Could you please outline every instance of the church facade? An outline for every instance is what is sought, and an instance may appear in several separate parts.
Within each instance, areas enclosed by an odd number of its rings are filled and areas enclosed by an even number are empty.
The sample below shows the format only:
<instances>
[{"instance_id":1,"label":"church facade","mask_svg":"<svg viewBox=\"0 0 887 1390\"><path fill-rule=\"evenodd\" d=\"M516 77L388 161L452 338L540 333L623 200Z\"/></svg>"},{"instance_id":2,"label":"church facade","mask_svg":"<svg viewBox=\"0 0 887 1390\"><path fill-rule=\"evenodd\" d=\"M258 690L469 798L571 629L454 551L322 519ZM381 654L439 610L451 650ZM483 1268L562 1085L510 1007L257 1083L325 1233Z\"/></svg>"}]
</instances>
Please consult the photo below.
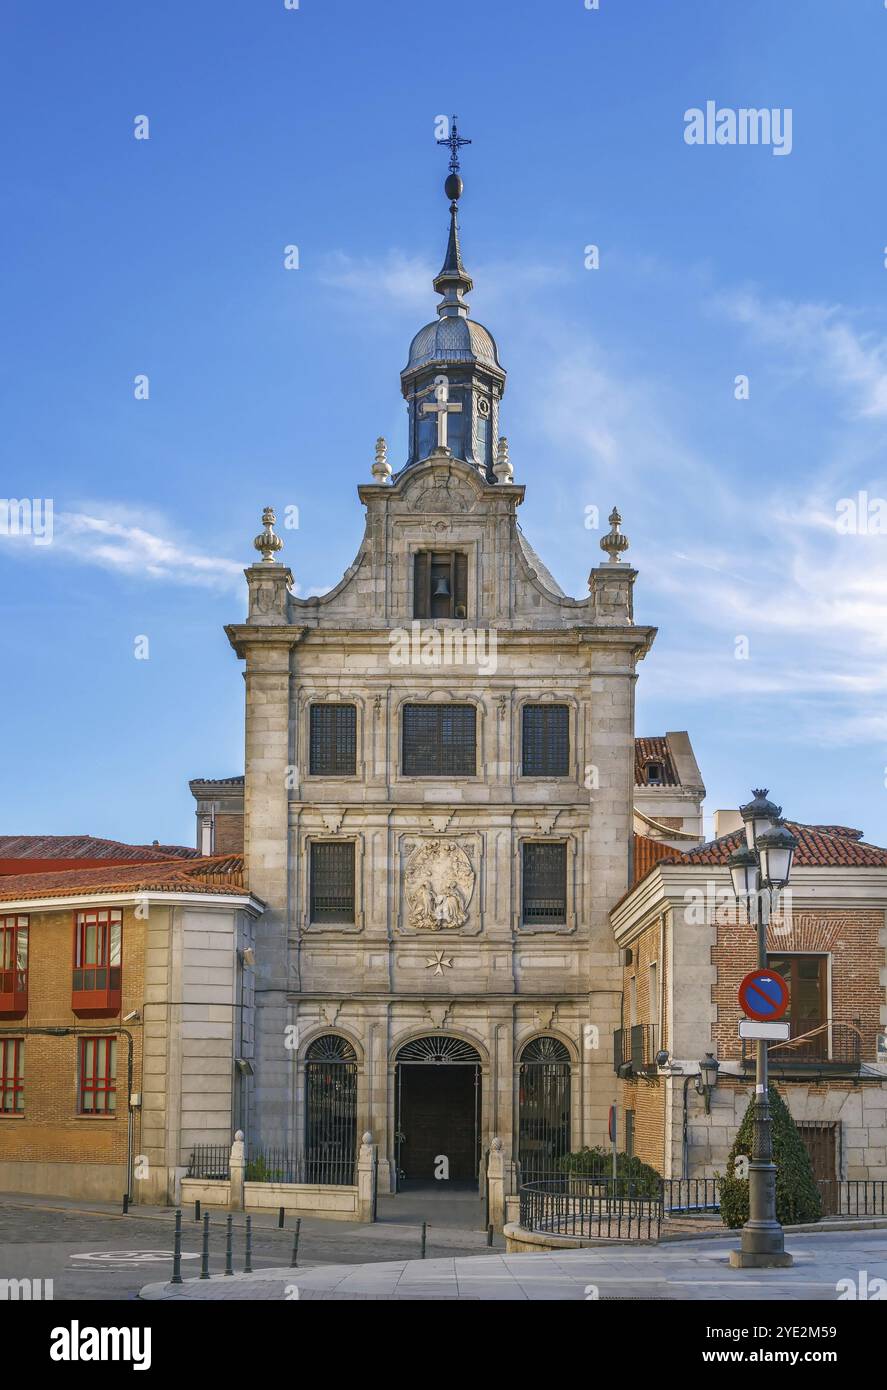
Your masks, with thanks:
<instances>
[{"instance_id":1,"label":"church facade","mask_svg":"<svg viewBox=\"0 0 887 1390\"><path fill-rule=\"evenodd\" d=\"M635 781L634 696L636 669L656 634L633 619L634 571L621 556L627 543L615 512L584 597L566 596L525 540L517 520L525 489L515 478L498 420L506 379L492 335L470 317L456 214L462 183L451 162L449 242L437 289L438 318L415 334L400 384L409 412L409 455L395 473L380 439L370 481L358 489L367 524L358 555L338 585L322 597L296 598L268 508L256 547L263 557L248 569L249 617L226 631L246 670L244 845L251 891L267 905L256 925L255 1072L249 1095L248 1141L301 1152L311 1173L348 1181L356 1146L367 1130L378 1147L380 1191L414 1180L473 1180L494 1136L527 1175L545 1175L564 1152L606 1142L608 1108L616 1097L611 1041L622 1014L622 973L608 913L632 882L632 828Z\"/></svg>"}]
</instances>

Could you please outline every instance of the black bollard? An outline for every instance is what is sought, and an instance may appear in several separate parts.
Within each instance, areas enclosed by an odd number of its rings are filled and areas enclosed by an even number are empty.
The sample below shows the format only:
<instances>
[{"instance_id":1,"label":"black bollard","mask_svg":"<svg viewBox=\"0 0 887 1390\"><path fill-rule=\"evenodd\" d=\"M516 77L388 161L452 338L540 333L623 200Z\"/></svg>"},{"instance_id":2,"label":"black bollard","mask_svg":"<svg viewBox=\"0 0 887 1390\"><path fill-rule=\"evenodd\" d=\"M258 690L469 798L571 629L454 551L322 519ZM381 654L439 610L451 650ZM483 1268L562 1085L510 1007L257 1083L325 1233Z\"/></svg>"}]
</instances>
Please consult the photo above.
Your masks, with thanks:
<instances>
[{"instance_id":1,"label":"black bollard","mask_svg":"<svg viewBox=\"0 0 887 1390\"><path fill-rule=\"evenodd\" d=\"M226 1257L225 1276L233 1276L233 1217L229 1214L226 1221Z\"/></svg>"},{"instance_id":2,"label":"black bollard","mask_svg":"<svg viewBox=\"0 0 887 1390\"><path fill-rule=\"evenodd\" d=\"M247 1215L245 1221L245 1252L244 1273L252 1273L251 1257L252 1255L252 1239L251 1216Z\"/></svg>"},{"instance_id":3,"label":"black bollard","mask_svg":"<svg viewBox=\"0 0 887 1390\"><path fill-rule=\"evenodd\" d=\"M124 1191L122 1202L122 1214L127 1214L129 1205L129 1193Z\"/></svg>"},{"instance_id":4,"label":"black bollard","mask_svg":"<svg viewBox=\"0 0 887 1390\"><path fill-rule=\"evenodd\" d=\"M199 1222L201 1218L201 1204L199 1199L196 1199L194 1206L194 1221Z\"/></svg>"},{"instance_id":5,"label":"black bollard","mask_svg":"<svg viewBox=\"0 0 887 1390\"><path fill-rule=\"evenodd\" d=\"M209 1264L209 1250L210 1218L208 1213L203 1216L202 1249L201 1268L200 1279L210 1279Z\"/></svg>"},{"instance_id":6,"label":"black bollard","mask_svg":"<svg viewBox=\"0 0 887 1390\"><path fill-rule=\"evenodd\" d=\"M180 1209L176 1209L175 1214L174 1248L173 1259L173 1273L171 1281L172 1284L182 1284L181 1265L181 1231L182 1215Z\"/></svg>"},{"instance_id":7,"label":"black bollard","mask_svg":"<svg viewBox=\"0 0 887 1390\"><path fill-rule=\"evenodd\" d=\"M421 1253L420 1258L425 1259L426 1257L426 1239L427 1223L423 1220L421 1228Z\"/></svg>"},{"instance_id":8,"label":"black bollard","mask_svg":"<svg viewBox=\"0 0 887 1390\"><path fill-rule=\"evenodd\" d=\"M301 1218L297 1218L294 1233L291 1260L291 1267L294 1268L298 1266L298 1251L300 1232Z\"/></svg>"},{"instance_id":9,"label":"black bollard","mask_svg":"<svg viewBox=\"0 0 887 1390\"><path fill-rule=\"evenodd\" d=\"M285 1208L281 1206L278 1213L278 1228L283 1230L285 1219Z\"/></svg>"},{"instance_id":10,"label":"black bollard","mask_svg":"<svg viewBox=\"0 0 887 1390\"><path fill-rule=\"evenodd\" d=\"M487 1246L490 1247L493 1245L493 1240L494 1228L492 1224L490 1224L487 1229Z\"/></svg>"}]
</instances>

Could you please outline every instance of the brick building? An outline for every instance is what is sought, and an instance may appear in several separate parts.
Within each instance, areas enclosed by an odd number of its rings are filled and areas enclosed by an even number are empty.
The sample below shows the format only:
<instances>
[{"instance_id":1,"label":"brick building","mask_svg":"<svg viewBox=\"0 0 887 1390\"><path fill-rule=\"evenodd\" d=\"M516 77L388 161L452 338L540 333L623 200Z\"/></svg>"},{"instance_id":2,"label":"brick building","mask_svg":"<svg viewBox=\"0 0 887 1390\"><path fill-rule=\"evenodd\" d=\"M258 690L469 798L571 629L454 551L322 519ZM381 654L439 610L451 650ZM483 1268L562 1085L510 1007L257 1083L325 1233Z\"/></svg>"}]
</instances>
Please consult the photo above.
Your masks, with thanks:
<instances>
[{"instance_id":1,"label":"brick building","mask_svg":"<svg viewBox=\"0 0 887 1390\"><path fill-rule=\"evenodd\" d=\"M0 1189L115 1200L128 1190L136 1201L171 1201L193 1143L228 1144L245 1100L252 1049L252 971L244 968L244 952L252 945L252 925L262 906L244 887L242 859L232 857L201 858L187 851L149 863L139 854L94 857L114 861L77 868L53 868L44 851L41 870L0 876Z\"/></svg>"},{"instance_id":2,"label":"brick building","mask_svg":"<svg viewBox=\"0 0 887 1390\"><path fill-rule=\"evenodd\" d=\"M643 845L635 859L643 873L610 914L623 962L622 1026L614 1050L620 1120L619 1142L668 1177L703 1177L721 1171L753 1090L754 1052L739 1041L738 983L757 963L756 930L745 923L733 900L727 856L745 837L733 830L716 840L683 853ZM788 825L798 839L790 894L768 929L768 963L790 983L790 1041L770 1046L770 1069L809 1147L817 1175L823 1179L887 1179L887 1054L885 1050L887 959L887 850L862 842L861 832L838 826ZM699 1067L709 1052L720 1064L707 1112Z\"/></svg>"}]
</instances>

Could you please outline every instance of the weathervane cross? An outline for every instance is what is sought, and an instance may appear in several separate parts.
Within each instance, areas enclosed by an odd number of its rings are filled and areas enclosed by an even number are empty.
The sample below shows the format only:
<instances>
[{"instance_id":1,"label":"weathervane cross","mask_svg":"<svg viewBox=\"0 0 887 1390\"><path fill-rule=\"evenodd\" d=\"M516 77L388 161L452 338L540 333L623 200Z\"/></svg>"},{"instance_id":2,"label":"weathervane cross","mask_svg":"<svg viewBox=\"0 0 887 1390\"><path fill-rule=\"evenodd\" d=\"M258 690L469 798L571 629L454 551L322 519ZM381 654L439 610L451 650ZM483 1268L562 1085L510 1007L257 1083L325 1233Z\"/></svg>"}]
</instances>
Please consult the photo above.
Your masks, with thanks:
<instances>
[{"instance_id":1,"label":"weathervane cross","mask_svg":"<svg viewBox=\"0 0 887 1390\"><path fill-rule=\"evenodd\" d=\"M473 143L470 139L463 138L458 135L457 118L455 114L451 118L450 134L448 138L437 138L437 144L449 146L450 152L449 168L451 173L457 174L460 168L459 155L459 147Z\"/></svg>"},{"instance_id":2,"label":"weathervane cross","mask_svg":"<svg viewBox=\"0 0 887 1390\"><path fill-rule=\"evenodd\" d=\"M437 415L437 449L447 450L448 413L462 411L461 403L449 401L448 390L448 380L445 375L440 374L434 378L434 385L435 403L426 402L421 407L422 413L432 413Z\"/></svg>"}]
</instances>

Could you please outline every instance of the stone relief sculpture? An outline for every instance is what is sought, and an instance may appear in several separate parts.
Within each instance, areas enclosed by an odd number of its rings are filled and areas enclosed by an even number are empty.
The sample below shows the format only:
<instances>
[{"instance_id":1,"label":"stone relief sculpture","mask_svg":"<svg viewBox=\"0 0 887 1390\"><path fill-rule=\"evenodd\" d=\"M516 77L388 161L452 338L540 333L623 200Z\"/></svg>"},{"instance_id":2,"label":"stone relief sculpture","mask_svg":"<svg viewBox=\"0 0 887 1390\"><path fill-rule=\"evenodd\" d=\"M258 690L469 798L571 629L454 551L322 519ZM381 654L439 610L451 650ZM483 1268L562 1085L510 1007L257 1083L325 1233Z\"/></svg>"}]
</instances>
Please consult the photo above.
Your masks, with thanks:
<instances>
[{"instance_id":1,"label":"stone relief sculpture","mask_svg":"<svg viewBox=\"0 0 887 1390\"><path fill-rule=\"evenodd\" d=\"M474 889L475 874L467 853L456 842L435 840L419 844L412 850L405 868L405 891L409 924L414 930L451 931L460 929L468 919L468 909Z\"/></svg>"}]
</instances>

